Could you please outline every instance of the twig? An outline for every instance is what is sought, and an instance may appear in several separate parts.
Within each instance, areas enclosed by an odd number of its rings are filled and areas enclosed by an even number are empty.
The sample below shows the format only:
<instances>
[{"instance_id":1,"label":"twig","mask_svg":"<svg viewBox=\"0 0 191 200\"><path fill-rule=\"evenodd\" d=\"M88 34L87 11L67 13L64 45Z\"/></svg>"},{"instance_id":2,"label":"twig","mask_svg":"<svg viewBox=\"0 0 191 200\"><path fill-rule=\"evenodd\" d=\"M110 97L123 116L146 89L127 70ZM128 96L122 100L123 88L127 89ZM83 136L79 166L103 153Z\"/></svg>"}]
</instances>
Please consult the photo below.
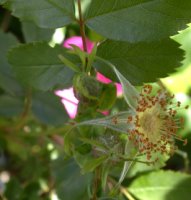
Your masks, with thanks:
<instances>
[{"instance_id":1,"label":"twig","mask_svg":"<svg viewBox=\"0 0 191 200\"><path fill-rule=\"evenodd\" d=\"M11 15L9 11L6 11L3 18L2 22L1 27L3 31L3 32L7 32L8 30L11 18Z\"/></svg>"},{"instance_id":2,"label":"twig","mask_svg":"<svg viewBox=\"0 0 191 200\"><path fill-rule=\"evenodd\" d=\"M18 130L23 127L26 122L31 106L31 90L30 88L27 92L27 95L26 96L24 109L21 115L20 119L18 123L14 129L14 130Z\"/></svg>"},{"instance_id":3,"label":"twig","mask_svg":"<svg viewBox=\"0 0 191 200\"><path fill-rule=\"evenodd\" d=\"M86 52L88 52L87 49L86 39L85 30L84 19L83 21L81 6L81 0L79 0L77 1L78 5L78 8L79 18L78 22L80 27L80 32L82 39L83 46L83 50ZM85 68L87 68L88 60L88 59L86 56L85 63Z\"/></svg>"},{"instance_id":4,"label":"twig","mask_svg":"<svg viewBox=\"0 0 191 200\"><path fill-rule=\"evenodd\" d=\"M128 200L135 200L135 198L128 192L127 188L124 188L121 184L120 186L119 184L118 189ZM113 185L115 185L117 184L116 180L111 177L108 177L109 182ZM114 186L113 187L114 190L112 191L116 191L116 187Z\"/></svg>"},{"instance_id":5,"label":"twig","mask_svg":"<svg viewBox=\"0 0 191 200\"><path fill-rule=\"evenodd\" d=\"M87 51L86 39L85 34L85 28L83 19L82 15L81 6L81 1L80 0L76 1L78 2L78 6L79 18L80 31L81 37L82 35L83 48L86 53Z\"/></svg>"},{"instance_id":6,"label":"twig","mask_svg":"<svg viewBox=\"0 0 191 200\"><path fill-rule=\"evenodd\" d=\"M122 194L125 194L123 195L129 199L127 200L135 200L131 194L129 193L127 189L121 186L120 185L120 190Z\"/></svg>"},{"instance_id":7,"label":"twig","mask_svg":"<svg viewBox=\"0 0 191 200\"><path fill-rule=\"evenodd\" d=\"M93 188L93 195L92 200L97 200L97 192L99 187L100 179L100 168L98 168L100 167L96 168L95 173L94 183Z\"/></svg>"}]
</instances>

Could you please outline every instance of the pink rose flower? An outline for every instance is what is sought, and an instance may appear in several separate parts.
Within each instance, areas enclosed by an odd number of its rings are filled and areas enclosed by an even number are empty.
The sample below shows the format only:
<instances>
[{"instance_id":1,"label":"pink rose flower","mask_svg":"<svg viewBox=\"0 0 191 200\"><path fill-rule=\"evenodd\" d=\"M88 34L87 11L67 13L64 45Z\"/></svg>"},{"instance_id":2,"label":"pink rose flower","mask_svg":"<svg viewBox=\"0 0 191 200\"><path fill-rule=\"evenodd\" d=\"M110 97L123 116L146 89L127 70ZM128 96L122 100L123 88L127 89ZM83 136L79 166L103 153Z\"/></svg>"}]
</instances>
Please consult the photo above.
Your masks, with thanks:
<instances>
[{"instance_id":1,"label":"pink rose flower","mask_svg":"<svg viewBox=\"0 0 191 200\"><path fill-rule=\"evenodd\" d=\"M79 103L78 99L76 99L74 95L73 89L72 87L68 89L59 90L55 92L56 95L62 98L61 99L61 100L68 114L71 119L74 119L77 113L78 101Z\"/></svg>"},{"instance_id":2,"label":"pink rose flower","mask_svg":"<svg viewBox=\"0 0 191 200\"><path fill-rule=\"evenodd\" d=\"M83 50L83 44L81 36L73 36L69 38L68 38L64 41L63 46L66 48L72 49L71 44L77 46L82 50ZM87 38L86 37L86 41L87 49L88 53L91 53L92 49L93 49L94 43L92 42Z\"/></svg>"},{"instance_id":3,"label":"pink rose flower","mask_svg":"<svg viewBox=\"0 0 191 200\"><path fill-rule=\"evenodd\" d=\"M61 97L62 100L61 100L68 114L71 119L75 118L75 117L77 113L78 102L80 102L75 98L74 94L73 89L72 87L68 89L60 90L56 91L55 94ZM83 50L83 44L81 36L74 36L65 40L63 46L66 48L72 49L71 44L78 46L79 48ZM97 80L98 80L103 83L108 83L112 82L112 81L103 75L101 73L97 72ZM94 43L90 41L90 40L86 38L86 42L87 48L88 53L91 53ZM122 95L122 89L121 84L117 83L115 83L117 90L117 94L118 96ZM104 111L106 112L102 112L103 114L108 115L108 111Z\"/></svg>"}]
</instances>

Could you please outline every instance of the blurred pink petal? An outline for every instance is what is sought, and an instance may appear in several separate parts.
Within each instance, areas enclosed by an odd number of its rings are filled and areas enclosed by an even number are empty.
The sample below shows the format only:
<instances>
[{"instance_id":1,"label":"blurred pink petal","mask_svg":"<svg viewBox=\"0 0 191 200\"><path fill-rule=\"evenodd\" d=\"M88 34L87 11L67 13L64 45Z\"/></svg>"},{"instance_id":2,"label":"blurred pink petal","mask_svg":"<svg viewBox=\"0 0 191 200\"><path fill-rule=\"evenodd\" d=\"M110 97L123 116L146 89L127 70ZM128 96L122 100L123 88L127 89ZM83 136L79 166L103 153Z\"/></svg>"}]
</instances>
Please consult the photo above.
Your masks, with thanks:
<instances>
[{"instance_id":1,"label":"blurred pink petal","mask_svg":"<svg viewBox=\"0 0 191 200\"><path fill-rule=\"evenodd\" d=\"M77 113L77 110L78 104L74 104L67 100L65 100L64 98L61 100L64 105L66 110L68 114L71 119L74 119Z\"/></svg>"},{"instance_id":2,"label":"blurred pink petal","mask_svg":"<svg viewBox=\"0 0 191 200\"><path fill-rule=\"evenodd\" d=\"M97 80L98 80L103 83L109 83L112 81L100 73L98 71L96 75Z\"/></svg>"},{"instance_id":3,"label":"blurred pink petal","mask_svg":"<svg viewBox=\"0 0 191 200\"><path fill-rule=\"evenodd\" d=\"M97 75L97 80L98 80L103 83L111 83L112 81L100 73L98 71L97 73L96 77ZM117 96L121 96L122 94L122 87L120 83L115 83L117 91Z\"/></svg>"},{"instance_id":4,"label":"blurred pink petal","mask_svg":"<svg viewBox=\"0 0 191 200\"><path fill-rule=\"evenodd\" d=\"M65 40L63 46L67 48L72 49L72 47L70 45L72 44L78 46L82 51L83 49L83 45L82 38L79 36L74 36L72 37L71 37ZM94 43L90 41L90 40L86 38L86 42L87 48L88 53L91 53L92 49L93 49Z\"/></svg>"},{"instance_id":5,"label":"blurred pink petal","mask_svg":"<svg viewBox=\"0 0 191 200\"><path fill-rule=\"evenodd\" d=\"M123 86L119 83L115 83L117 91L117 96L121 96L123 92L122 87Z\"/></svg>"},{"instance_id":6,"label":"blurred pink petal","mask_svg":"<svg viewBox=\"0 0 191 200\"><path fill-rule=\"evenodd\" d=\"M70 101L75 104L78 104L78 99L76 99L76 97L74 95L73 88L68 88L70 89L59 90L55 92L56 95L62 97L60 98L64 98L68 100L69 101Z\"/></svg>"},{"instance_id":7,"label":"blurred pink petal","mask_svg":"<svg viewBox=\"0 0 191 200\"><path fill-rule=\"evenodd\" d=\"M62 103L63 103L68 114L72 119L75 118L77 111L78 101L75 97L74 95L73 88L68 88L70 89L59 90L55 92L56 95L61 97L62 99Z\"/></svg>"},{"instance_id":8,"label":"blurred pink petal","mask_svg":"<svg viewBox=\"0 0 191 200\"><path fill-rule=\"evenodd\" d=\"M109 111L102 111L101 113L104 115L109 115Z\"/></svg>"}]
</instances>

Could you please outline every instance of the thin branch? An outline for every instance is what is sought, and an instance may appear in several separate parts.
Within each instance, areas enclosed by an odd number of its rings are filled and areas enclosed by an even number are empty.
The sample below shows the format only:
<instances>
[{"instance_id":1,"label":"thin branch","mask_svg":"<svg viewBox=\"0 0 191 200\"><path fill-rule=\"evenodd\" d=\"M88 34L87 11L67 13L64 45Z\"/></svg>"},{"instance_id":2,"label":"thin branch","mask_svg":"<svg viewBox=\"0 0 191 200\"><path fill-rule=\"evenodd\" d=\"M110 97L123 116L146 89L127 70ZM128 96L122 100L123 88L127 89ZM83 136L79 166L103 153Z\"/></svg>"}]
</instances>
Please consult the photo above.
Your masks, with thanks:
<instances>
[{"instance_id":1,"label":"thin branch","mask_svg":"<svg viewBox=\"0 0 191 200\"><path fill-rule=\"evenodd\" d=\"M99 187L100 181L100 168L98 168L100 167L96 168L95 173L93 189L93 195L92 200L97 200L97 192Z\"/></svg>"},{"instance_id":2,"label":"thin branch","mask_svg":"<svg viewBox=\"0 0 191 200\"><path fill-rule=\"evenodd\" d=\"M128 189L121 185L120 184L118 188L119 192L120 192L129 200L135 200L135 198L129 193ZM115 193L117 189L115 186L117 183L117 181L111 177L108 177L108 182L109 184L110 182L113 187L113 193Z\"/></svg>"},{"instance_id":3,"label":"thin branch","mask_svg":"<svg viewBox=\"0 0 191 200\"><path fill-rule=\"evenodd\" d=\"M78 5L79 18L80 32L82 38L83 46L84 51L87 52L87 46L86 41L85 30L84 21L82 15L81 4L81 0L79 0L77 1Z\"/></svg>"},{"instance_id":4,"label":"thin branch","mask_svg":"<svg viewBox=\"0 0 191 200\"><path fill-rule=\"evenodd\" d=\"M26 96L24 109L21 115L20 119L18 123L14 129L14 130L18 130L23 127L26 122L31 106L31 97L32 93L30 88L27 92L27 95Z\"/></svg>"},{"instance_id":5,"label":"thin branch","mask_svg":"<svg viewBox=\"0 0 191 200\"><path fill-rule=\"evenodd\" d=\"M129 199L127 200L135 200L131 194L129 193L127 189L121 186L120 185L120 190L123 195L127 198Z\"/></svg>"},{"instance_id":6,"label":"thin branch","mask_svg":"<svg viewBox=\"0 0 191 200\"><path fill-rule=\"evenodd\" d=\"M1 26L1 29L4 31L2 32L7 32L8 30L11 18L11 13L8 11L6 11L3 18Z\"/></svg>"},{"instance_id":7,"label":"thin branch","mask_svg":"<svg viewBox=\"0 0 191 200\"><path fill-rule=\"evenodd\" d=\"M78 21L80 28L80 32L82 39L83 46L83 50L88 53L87 45L86 42L85 27L85 26L82 14L81 4L81 0L79 0L77 1L78 5L79 21ZM85 72L88 64L88 57L86 56L85 61L85 65L84 67L86 68L84 70Z\"/></svg>"}]
</instances>

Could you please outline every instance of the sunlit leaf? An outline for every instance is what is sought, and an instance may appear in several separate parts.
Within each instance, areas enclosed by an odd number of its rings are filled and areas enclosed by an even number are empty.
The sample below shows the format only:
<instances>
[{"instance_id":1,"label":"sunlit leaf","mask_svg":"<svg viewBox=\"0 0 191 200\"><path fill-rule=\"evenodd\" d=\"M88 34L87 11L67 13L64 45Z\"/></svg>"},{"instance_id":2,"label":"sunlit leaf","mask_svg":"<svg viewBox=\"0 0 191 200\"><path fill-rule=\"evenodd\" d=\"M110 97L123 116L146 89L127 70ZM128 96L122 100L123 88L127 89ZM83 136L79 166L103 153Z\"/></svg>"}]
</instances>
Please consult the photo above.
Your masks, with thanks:
<instances>
[{"instance_id":1,"label":"sunlit leaf","mask_svg":"<svg viewBox=\"0 0 191 200\"><path fill-rule=\"evenodd\" d=\"M143 175L138 178L134 180L128 189L131 193L141 200L148 200L148 198L154 200L160 200L164 199L173 200L181 200L179 199L189 200L190 198L191 177L190 175L178 172L168 171L156 171L158 172L154 172L147 174Z\"/></svg>"}]
</instances>

